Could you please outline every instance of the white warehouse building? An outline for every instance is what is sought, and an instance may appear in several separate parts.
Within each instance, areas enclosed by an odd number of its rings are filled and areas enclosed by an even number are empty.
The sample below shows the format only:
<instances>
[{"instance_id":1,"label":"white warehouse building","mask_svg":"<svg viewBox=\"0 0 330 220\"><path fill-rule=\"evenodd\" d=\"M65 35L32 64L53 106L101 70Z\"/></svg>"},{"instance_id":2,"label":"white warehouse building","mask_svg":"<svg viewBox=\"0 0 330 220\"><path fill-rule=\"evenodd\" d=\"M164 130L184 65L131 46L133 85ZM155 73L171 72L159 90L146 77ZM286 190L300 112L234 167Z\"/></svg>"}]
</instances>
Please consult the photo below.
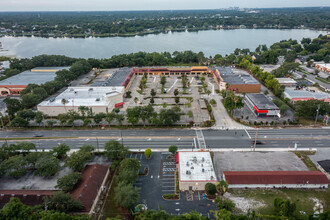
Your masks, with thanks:
<instances>
[{"instance_id":1,"label":"white warehouse building","mask_svg":"<svg viewBox=\"0 0 330 220\"><path fill-rule=\"evenodd\" d=\"M121 86L117 87L69 87L63 92L55 98L51 98L47 100L42 102L37 106L38 110L50 116L56 116L60 114L66 113L70 110L75 110L73 111L79 112L79 107L82 106L87 107L92 110L93 114L102 113L106 113L111 112L114 108L119 107L123 105L123 96L125 92L125 88Z\"/></svg>"}]
</instances>

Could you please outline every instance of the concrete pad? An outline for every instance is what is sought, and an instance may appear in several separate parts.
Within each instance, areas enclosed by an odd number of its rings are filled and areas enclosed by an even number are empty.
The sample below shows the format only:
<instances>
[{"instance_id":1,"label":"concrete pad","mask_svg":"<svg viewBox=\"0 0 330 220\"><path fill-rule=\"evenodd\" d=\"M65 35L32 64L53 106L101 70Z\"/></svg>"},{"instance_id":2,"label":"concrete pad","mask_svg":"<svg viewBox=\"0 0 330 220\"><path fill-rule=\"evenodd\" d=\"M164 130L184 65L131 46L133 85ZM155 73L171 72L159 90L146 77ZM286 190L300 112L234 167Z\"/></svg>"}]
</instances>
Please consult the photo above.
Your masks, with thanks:
<instances>
[{"instance_id":1,"label":"concrete pad","mask_svg":"<svg viewBox=\"0 0 330 220\"><path fill-rule=\"evenodd\" d=\"M221 179L222 173L224 171L308 171L308 169L304 163L292 152L215 152L213 160L215 169L218 179Z\"/></svg>"}]
</instances>

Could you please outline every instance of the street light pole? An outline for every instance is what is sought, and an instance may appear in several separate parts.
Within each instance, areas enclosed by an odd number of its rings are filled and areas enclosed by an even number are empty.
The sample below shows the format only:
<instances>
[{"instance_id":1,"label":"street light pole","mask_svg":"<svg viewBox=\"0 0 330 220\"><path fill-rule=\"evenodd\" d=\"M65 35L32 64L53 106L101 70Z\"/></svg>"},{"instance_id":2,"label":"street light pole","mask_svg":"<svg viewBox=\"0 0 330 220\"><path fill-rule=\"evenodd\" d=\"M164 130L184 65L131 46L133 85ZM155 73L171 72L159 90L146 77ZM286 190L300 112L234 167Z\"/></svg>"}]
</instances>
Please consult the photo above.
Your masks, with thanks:
<instances>
[{"instance_id":1,"label":"street light pole","mask_svg":"<svg viewBox=\"0 0 330 220\"><path fill-rule=\"evenodd\" d=\"M316 126L318 115L319 115L320 105L318 105L318 107L316 111L317 111L316 117L315 120L314 126Z\"/></svg>"},{"instance_id":2,"label":"street light pole","mask_svg":"<svg viewBox=\"0 0 330 220\"><path fill-rule=\"evenodd\" d=\"M124 146L123 141L122 130L120 130L121 140L123 146Z\"/></svg>"},{"instance_id":3,"label":"street light pole","mask_svg":"<svg viewBox=\"0 0 330 220\"><path fill-rule=\"evenodd\" d=\"M255 151L257 139L258 133L258 128L255 129L257 129L256 132L255 136L254 147L253 151Z\"/></svg>"}]
</instances>

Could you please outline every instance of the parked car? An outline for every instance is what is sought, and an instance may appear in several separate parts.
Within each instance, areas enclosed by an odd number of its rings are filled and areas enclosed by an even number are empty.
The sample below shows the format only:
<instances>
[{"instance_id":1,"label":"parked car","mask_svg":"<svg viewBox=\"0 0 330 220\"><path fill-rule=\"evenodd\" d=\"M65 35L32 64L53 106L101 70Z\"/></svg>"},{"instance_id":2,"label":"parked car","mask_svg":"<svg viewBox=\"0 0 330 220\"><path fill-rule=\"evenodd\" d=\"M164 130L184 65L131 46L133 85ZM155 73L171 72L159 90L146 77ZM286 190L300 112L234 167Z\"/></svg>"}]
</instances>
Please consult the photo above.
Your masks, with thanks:
<instances>
[{"instance_id":1,"label":"parked car","mask_svg":"<svg viewBox=\"0 0 330 220\"><path fill-rule=\"evenodd\" d=\"M255 140L257 141L252 141L252 144L263 145L266 143L259 140Z\"/></svg>"}]
</instances>

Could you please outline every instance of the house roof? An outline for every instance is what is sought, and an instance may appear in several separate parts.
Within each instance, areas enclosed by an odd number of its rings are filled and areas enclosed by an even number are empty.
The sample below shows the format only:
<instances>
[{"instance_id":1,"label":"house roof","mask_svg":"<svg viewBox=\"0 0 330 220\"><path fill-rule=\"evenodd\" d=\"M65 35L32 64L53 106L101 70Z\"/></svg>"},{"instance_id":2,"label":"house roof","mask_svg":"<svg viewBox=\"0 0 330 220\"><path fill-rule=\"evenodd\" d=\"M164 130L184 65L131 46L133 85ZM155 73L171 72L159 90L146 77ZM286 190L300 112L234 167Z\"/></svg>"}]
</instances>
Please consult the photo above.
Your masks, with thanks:
<instances>
[{"instance_id":1,"label":"house roof","mask_svg":"<svg viewBox=\"0 0 330 220\"><path fill-rule=\"evenodd\" d=\"M80 200L83 205L83 211L88 212L89 212L93 204L98 192L107 173L109 169L109 165L105 165L96 164L92 165L87 165L83 171L82 172L82 179L81 179L76 187L71 193L74 198Z\"/></svg>"},{"instance_id":2,"label":"house roof","mask_svg":"<svg viewBox=\"0 0 330 220\"><path fill-rule=\"evenodd\" d=\"M20 200L23 204L32 206L37 205L39 205L43 203L43 197L47 196L51 196L57 191L53 190L0 190L0 209L7 203L9 202L11 197L15 197L20 199Z\"/></svg>"},{"instance_id":3,"label":"house roof","mask_svg":"<svg viewBox=\"0 0 330 220\"><path fill-rule=\"evenodd\" d=\"M322 172L318 171L224 171L223 173L228 184L244 184L242 185L249 184L329 184L329 180L327 178Z\"/></svg>"}]
</instances>

